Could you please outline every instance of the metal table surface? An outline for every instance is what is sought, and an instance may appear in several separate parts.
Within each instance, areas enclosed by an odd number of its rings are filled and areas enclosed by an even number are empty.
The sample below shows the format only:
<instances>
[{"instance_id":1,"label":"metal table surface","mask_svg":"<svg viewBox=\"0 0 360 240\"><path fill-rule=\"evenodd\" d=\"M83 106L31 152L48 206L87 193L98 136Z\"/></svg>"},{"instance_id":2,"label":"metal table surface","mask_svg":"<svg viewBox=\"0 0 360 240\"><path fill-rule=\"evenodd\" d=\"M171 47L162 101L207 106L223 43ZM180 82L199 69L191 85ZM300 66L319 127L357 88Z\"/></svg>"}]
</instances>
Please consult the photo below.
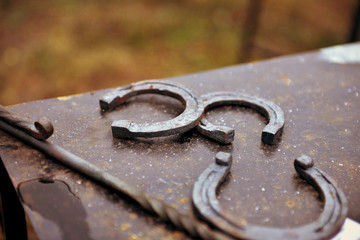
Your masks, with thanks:
<instances>
[{"instance_id":1,"label":"metal table surface","mask_svg":"<svg viewBox=\"0 0 360 240\"><path fill-rule=\"evenodd\" d=\"M359 96L360 88L360 43L329 48L311 52L166 79L170 82L178 83L192 90L198 95L218 91L235 91L268 99L279 105L285 113L285 126L279 142L271 146L261 143L261 132L266 123L266 119L253 110L235 106L228 106L212 109L204 116L211 122L234 127L236 131L234 143L230 145L222 145L204 137L195 131L175 136L150 139L118 139L111 137L111 121L118 119L128 119L139 123L160 121L170 119L180 114L183 108L180 102L169 97L154 95L146 95L133 98L124 105L111 112L101 113L98 100L110 89L77 95L20 104L11 108L20 115L33 120L46 115L55 126L55 133L47 140L77 155L119 178L128 182L173 206L185 214L191 210L191 193L193 184L204 169L213 163L215 155L219 150L233 153L233 164L230 176L219 192L219 200L225 209L231 211L233 215L261 225L286 227L302 225L316 219L321 212L322 204L316 191L297 176L293 166L293 160L303 154L310 155L315 160L315 165L333 178L343 190L348 200L349 208L348 218L360 222L360 122ZM0 130L0 156L26 214L28 224L33 230L32 238L45 239L191 239L187 234L146 211L125 196L92 181Z\"/></svg>"}]
</instances>

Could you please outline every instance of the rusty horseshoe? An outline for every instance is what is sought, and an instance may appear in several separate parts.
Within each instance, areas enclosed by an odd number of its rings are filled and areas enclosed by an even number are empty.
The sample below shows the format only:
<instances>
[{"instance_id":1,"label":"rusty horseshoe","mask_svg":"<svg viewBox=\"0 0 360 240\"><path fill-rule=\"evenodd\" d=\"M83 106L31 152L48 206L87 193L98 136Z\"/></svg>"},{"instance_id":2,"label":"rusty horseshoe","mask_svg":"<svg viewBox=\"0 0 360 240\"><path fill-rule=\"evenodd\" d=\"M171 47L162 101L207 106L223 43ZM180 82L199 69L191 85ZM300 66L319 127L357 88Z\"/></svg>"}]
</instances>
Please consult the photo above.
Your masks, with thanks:
<instances>
[{"instance_id":1,"label":"rusty horseshoe","mask_svg":"<svg viewBox=\"0 0 360 240\"><path fill-rule=\"evenodd\" d=\"M284 125L284 113L280 107L272 102L258 97L237 93L220 92L218 93L212 93L201 96L201 98L204 103L205 111L215 107L226 105L238 105L251 108L259 112L267 118L269 122L264 128L262 132L262 142L269 144L273 144L277 140L281 133ZM224 126L217 126L210 123L210 122L203 118L197 128L199 132L208 137L225 144L231 143L234 139L234 129Z\"/></svg>"},{"instance_id":2,"label":"rusty horseshoe","mask_svg":"<svg viewBox=\"0 0 360 240\"><path fill-rule=\"evenodd\" d=\"M299 176L306 180L310 184L320 193L320 196L324 202L323 211L316 221L305 225L293 228L281 228L260 226L243 223L222 209L216 195L217 190L223 182L230 171L232 160L230 153L219 152L216 156L216 162L210 165L200 176L194 185L192 197L193 205L198 215L206 221L235 238L246 239L326 239L335 235L341 228L346 218L348 209L347 205L347 201L343 192L337 186L333 179L320 170L314 167L314 161L308 156L304 155L294 160L294 166Z\"/></svg>"},{"instance_id":3,"label":"rusty horseshoe","mask_svg":"<svg viewBox=\"0 0 360 240\"><path fill-rule=\"evenodd\" d=\"M149 124L140 124L134 123L128 120L117 120L112 122L112 132L114 137L121 138L143 137L145 138L167 136L185 132L195 127L199 123L204 111L201 100L189 90L174 84L158 81L145 81L129 85L118 89L105 95L100 101L100 108L105 111L114 109L119 106L130 98L137 95L153 93L172 97L181 101L185 108L183 112L175 118L167 121L160 122Z\"/></svg>"}]
</instances>

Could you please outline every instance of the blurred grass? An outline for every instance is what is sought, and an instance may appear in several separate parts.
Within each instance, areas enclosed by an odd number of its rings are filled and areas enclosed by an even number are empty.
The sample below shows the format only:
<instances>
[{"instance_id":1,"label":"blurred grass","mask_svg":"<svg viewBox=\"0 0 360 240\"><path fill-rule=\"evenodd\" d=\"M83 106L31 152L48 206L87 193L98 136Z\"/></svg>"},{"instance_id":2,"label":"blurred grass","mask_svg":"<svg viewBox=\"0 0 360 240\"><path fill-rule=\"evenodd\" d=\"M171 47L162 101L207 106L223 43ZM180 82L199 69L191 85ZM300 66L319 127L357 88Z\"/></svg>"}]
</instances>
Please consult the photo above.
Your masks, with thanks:
<instances>
[{"instance_id":1,"label":"blurred grass","mask_svg":"<svg viewBox=\"0 0 360 240\"><path fill-rule=\"evenodd\" d=\"M140 0L136 1L92 0L84 2L79 0L45 1L36 0L22 1L1 0L2 6L0 10L0 104L7 105L27 101L77 93L110 87L119 86L144 79L161 78L195 72L237 64L244 33L244 21L249 0L227 0L223 1L207 0ZM343 43L346 39L349 31L351 16L356 0L317 1L307 0L298 1L269 0L263 2L259 29L255 41L256 49L249 60L255 60Z\"/></svg>"}]
</instances>

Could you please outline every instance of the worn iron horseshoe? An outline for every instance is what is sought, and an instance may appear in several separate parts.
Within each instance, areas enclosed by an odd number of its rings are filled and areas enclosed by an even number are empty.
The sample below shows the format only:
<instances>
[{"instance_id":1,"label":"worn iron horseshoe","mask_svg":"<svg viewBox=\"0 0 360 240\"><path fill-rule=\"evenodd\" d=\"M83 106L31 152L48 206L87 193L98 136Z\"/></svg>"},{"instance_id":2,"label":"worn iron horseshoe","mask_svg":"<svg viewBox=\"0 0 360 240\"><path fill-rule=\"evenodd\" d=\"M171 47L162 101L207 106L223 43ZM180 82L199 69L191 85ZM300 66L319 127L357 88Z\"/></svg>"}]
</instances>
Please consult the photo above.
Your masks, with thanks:
<instances>
[{"instance_id":1,"label":"worn iron horseshoe","mask_svg":"<svg viewBox=\"0 0 360 240\"><path fill-rule=\"evenodd\" d=\"M321 197L324 202L323 211L316 221L299 227L291 228L281 228L260 226L243 223L222 209L216 195L217 190L223 182L230 171L232 160L230 153L219 152L216 156L216 162L210 165L200 176L194 185L192 197L194 208L201 218L235 238L244 239L318 239L330 238L335 235L341 228L346 218L348 209L347 205L347 201L344 194L340 188L338 188L334 180L320 170L315 167L312 159L308 156L304 155L294 160L294 166L299 176L306 180L310 184L319 192Z\"/></svg>"},{"instance_id":2,"label":"worn iron horseshoe","mask_svg":"<svg viewBox=\"0 0 360 240\"><path fill-rule=\"evenodd\" d=\"M206 111L212 108L225 105L238 105L251 108L261 113L267 118L269 122L264 128L262 132L262 141L268 144L273 144L281 134L284 124L284 114L281 108L277 105L270 101L260 98L253 96L249 96L244 94L236 93L220 93L212 93L201 96L201 98L204 103L205 112ZM203 118L197 128L199 132L206 136L222 143L227 144L231 143L234 139L234 129L224 126L217 126L211 123Z\"/></svg>"},{"instance_id":3,"label":"worn iron horseshoe","mask_svg":"<svg viewBox=\"0 0 360 240\"><path fill-rule=\"evenodd\" d=\"M145 138L167 136L185 132L195 127L199 122L202 116L203 116L204 108L200 99L188 89L170 83L158 81L145 81L126 86L118 89L105 95L100 101L100 108L105 111L114 109L119 106L133 96L152 93L153 94L158 94L172 97L181 101L185 108L183 112L175 118L167 121L160 122L149 124L140 124L134 123L128 120L117 120L112 122L112 132L114 137L121 138L143 137Z\"/></svg>"}]
</instances>

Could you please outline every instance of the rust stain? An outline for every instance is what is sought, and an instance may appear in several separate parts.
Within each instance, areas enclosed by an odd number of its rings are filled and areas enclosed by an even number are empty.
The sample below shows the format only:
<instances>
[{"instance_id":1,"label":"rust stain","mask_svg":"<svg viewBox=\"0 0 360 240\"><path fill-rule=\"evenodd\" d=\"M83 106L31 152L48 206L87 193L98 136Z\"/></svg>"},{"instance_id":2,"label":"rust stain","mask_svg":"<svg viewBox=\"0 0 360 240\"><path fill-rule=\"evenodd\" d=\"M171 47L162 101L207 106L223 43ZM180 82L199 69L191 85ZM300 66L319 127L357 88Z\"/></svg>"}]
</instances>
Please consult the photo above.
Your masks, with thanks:
<instances>
[{"instance_id":1,"label":"rust stain","mask_svg":"<svg viewBox=\"0 0 360 240\"><path fill-rule=\"evenodd\" d=\"M124 231L129 230L127 229L131 228L131 224L129 223L123 223L121 226L121 230Z\"/></svg>"},{"instance_id":2,"label":"rust stain","mask_svg":"<svg viewBox=\"0 0 360 240\"><path fill-rule=\"evenodd\" d=\"M142 240L142 238L135 234L130 234L129 238L127 239L132 240Z\"/></svg>"},{"instance_id":3,"label":"rust stain","mask_svg":"<svg viewBox=\"0 0 360 240\"><path fill-rule=\"evenodd\" d=\"M137 219L138 219L138 215L135 213L130 213L129 215L130 219L134 220Z\"/></svg>"},{"instance_id":4,"label":"rust stain","mask_svg":"<svg viewBox=\"0 0 360 240\"><path fill-rule=\"evenodd\" d=\"M74 98L79 98L84 94L73 94L75 95L61 96L56 98L60 101L67 101Z\"/></svg>"},{"instance_id":5,"label":"rust stain","mask_svg":"<svg viewBox=\"0 0 360 240\"><path fill-rule=\"evenodd\" d=\"M180 201L179 199L177 203L181 205L181 204L185 204L185 203L189 202L189 198L188 197L184 197L180 199Z\"/></svg>"},{"instance_id":6,"label":"rust stain","mask_svg":"<svg viewBox=\"0 0 360 240\"><path fill-rule=\"evenodd\" d=\"M294 207L294 202L292 201L287 201L286 204L288 207Z\"/></svg>"},{"instance_id":7,"label":"rust stain","mask_svg":"<svg viewBox=\"0 0 360 240\"><path fill-rule=\"evenodd\" d=\"M293 81L286 75L280 75L280 77L283 81L283 84L287 86L291 85Z\"/></svg>"}]
</instances>

